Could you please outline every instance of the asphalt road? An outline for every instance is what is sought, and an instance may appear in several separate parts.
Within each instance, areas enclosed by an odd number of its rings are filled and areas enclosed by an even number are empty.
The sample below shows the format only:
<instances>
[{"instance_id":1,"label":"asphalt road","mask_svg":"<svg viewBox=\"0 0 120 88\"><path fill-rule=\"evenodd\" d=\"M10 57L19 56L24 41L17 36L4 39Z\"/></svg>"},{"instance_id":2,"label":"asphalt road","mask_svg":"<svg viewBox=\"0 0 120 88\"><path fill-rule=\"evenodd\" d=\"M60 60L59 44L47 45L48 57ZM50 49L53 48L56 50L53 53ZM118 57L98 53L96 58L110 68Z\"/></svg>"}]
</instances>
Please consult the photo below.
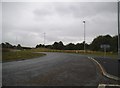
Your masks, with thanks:
<instances>
[{"instance_id":1,"label":"asphalt road","mask_svg":"<svg viewBox=\"0 0 120 88\"><path fill-rule=\"evenodd\" d=\"M119 59L106 58L102 58L98 57L100 58L93 58L98 61L106 71L108 73L112 75L120 78L120 61L117 60Z\"/></svg>"},{"instance_id":2,"label":"asphalt road","mask_svg":"<svg viewBox=\"0 0 120 88\"><path fill-rule=\"evenodd\" d=\"M115 83L117 82L109 79L108 79L101 75L101 73L99 69L95 63L91 60L85 56L84 56L77 54L59 53L45 53L48 55L38 58L37 58L26 60L19 61L7 62L2 64L2 85L5 86L98 86L99 83Z\"/></svg>"},{"instance_id":3,"label":"asphalt road","mask_svg":"<svg viewBox=\"0 0 120 88\"><path fill-rule=\"evenodd\" d=\"M0 88L2 85L2 63L0 61Z\"/></svg>"}]
</instances>

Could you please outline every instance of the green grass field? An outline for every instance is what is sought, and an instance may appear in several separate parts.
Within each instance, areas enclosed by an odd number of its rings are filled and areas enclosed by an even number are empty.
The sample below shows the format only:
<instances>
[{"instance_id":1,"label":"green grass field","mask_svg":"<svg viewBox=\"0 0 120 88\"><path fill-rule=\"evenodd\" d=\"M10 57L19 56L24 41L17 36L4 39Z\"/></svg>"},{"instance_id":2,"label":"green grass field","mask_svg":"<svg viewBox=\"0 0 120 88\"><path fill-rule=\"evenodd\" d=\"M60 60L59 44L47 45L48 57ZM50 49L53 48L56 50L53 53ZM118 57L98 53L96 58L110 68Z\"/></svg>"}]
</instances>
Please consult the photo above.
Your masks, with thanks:
<instances>
[{"instance_id":1,"label":"green grass field","mask_svg":"<svg viewBox=\"0 0 120 88\"><path fill-rule=\"evenodd\" d=\"M103 57L104 56L104 52L95 51L91 51L87 50L85 54L83 50L58 50L52 49L40 48L36 48L38 49L33 49L30 51L37 52L57 52L70 53L74 53L86 55L91 56L99 56ZM107 52L106 55L106 57L109 57L114 59L118 57L117 53L109 52Z\"/></svg>"},{"instance_id":2,"label":"green grass field","mask_svg":"<svg viewBox=\"0 0 120 88\"><path fill-rule=\"evenodd\" d=\"M13 61L18 60L31 59L32 58L44 56L46 54L40 53L35 53L29 50L22 50L20 51L14 51L2 52L2 62Z\"/></svg>"},{"instance_id":3,"label":"green grass field","mask_svg":"<svg viewBox=\"0 0 120 88\"><path fill-rule=\"evenodd\" d=\"M47 54L39 53L34 53L37 52L56 52L69 53L73 53L85 55L90 56L97 56L95 57L100 56L104 57L102 56L104 56L104 52L92 51L86 51L86 52L85 54L83 50L59 50L51 49L41 48L37 48L37 49L23 50L3 50L2 55L2 62L12 61L19 60L30 59L43 56ZM114 59L118 57L117 54L118 53L107 52L106 55L106 57L109 57Z\"/></svg>"}]
</instances>

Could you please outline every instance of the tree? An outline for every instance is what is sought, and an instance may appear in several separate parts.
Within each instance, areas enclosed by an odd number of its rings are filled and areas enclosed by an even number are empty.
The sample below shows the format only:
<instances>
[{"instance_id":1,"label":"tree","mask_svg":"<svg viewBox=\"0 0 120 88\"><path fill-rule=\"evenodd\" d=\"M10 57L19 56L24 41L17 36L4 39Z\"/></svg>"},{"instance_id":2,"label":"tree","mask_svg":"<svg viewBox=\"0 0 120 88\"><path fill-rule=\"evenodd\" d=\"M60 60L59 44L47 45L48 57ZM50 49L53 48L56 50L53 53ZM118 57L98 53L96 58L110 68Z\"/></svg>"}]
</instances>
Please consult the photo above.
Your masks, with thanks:
<instances>
[{"instance_id":1,"label":"tree","mask_svg":"<svg viewBox=\"0 0 120 88\"><path fill-rule=\"evenodd\" d=\"M45 45L40 44L35 46L37 47L35 48L40 48L45 47Z\"/></svg>"},{"instance_id":2,"label":"tree","mask_svg":"<svg viewBox=\"0 0 120 88\"><path fill-rule=\"evenodd\" d=\"M21 45L19 43L17 46L17 49L22 49Z\"/></svg>"},{"instance_id":3,"label":"tree","mask_svg":"<svg viewBox=\"0 0 120 88\"><path fill-rule=\"evenodd\" d=\"M45 48L53 49L53 46L51 45L46 45Z\"/></svg>"},{"instance_id":4,"label":"tree","mask_svg":"<svg viewBox=\"0 0 120 88\"><path fill-rule=\"evenodd\" d=\"M110 35L106 35L104 36L99 36L93 40L91 44L90 43L90 48L91 50L100 51L101 50L100 46L104 44L110 45L111 47L112 43L111 40L112 42L112 37Z\"/></svg>"},{"instance_id":5,"label":"tree","mask_svg":"<svg viewBox=\"0 0 120 88\"><path fill-rule=\"evenodd\" d=\"M71 43L70 43L66 45L65 48L67 50L75 50L75 44Z\"/></svg>"},{"instance_id":6,"label":"tree","mask_svg":"<svg viewBox=\"0 0 120 88\"><path fill-rule=\"evenodd\" d=\"M77 43L75 47L77 47L74 49L79 50L83 50L84 48L84 44L82 43Z\"/></svg>"},{"instance_id":7,"label":"tree","mask_svg":"<svg viewBox=\"0 0 120 88\"><path fill-rule=\"evenodd\" d=\"M10 43L6 42L5 41L5 45L2 47L7 48L13 48L13 47Z\"/></svg>"},{"instance_id":8,"label":"tree","mask_svg":"<svg viewBox=\"0 0 120 88\"><path fill-rule=\"evenodd\" d=\"M1 44L3 49L4 48L6 47L4 43Z\"/></svg>"},{"instance_id":9,"label":"tree","mask_svg":"<svg viewBox=\"0 0 120 88\"><path fill-rule=\"evenodd\" d=\"M57 49L62 50L64 49L64 45L62 41L58 42L54 42L53 46L52 44L53 48L53 49Z\"/></svg>"},{"instance_id":10,"label":"tree","mask_svg":"<svg viewBox=\"0 0 120 88\"><path fill-rule=\"evenodd\" d=\"M62 41L61 40L58 44L58 49L63 50L64 49L64 45Z\"/></svg>"},{"instance_id":11,"label":"tree","mask_svg":"<svg viewBox=\"0 0 120 88\"><path fill-rule=\"evenodd\" d=\"M116 52L117 52L118 48L118 36L113 36L113 37L111 41L111 51Z\"/></svg>"},{"instance_id":12,"label":"tree","mask_svg":"<svg viewBox=\"0 0 120 88\"><path fill-rule=\"evenodd\" d=\"M54 49L58 49L58 42L54 42L53 46L52 44L53 48Z\"/></svg>"}]
</instances>

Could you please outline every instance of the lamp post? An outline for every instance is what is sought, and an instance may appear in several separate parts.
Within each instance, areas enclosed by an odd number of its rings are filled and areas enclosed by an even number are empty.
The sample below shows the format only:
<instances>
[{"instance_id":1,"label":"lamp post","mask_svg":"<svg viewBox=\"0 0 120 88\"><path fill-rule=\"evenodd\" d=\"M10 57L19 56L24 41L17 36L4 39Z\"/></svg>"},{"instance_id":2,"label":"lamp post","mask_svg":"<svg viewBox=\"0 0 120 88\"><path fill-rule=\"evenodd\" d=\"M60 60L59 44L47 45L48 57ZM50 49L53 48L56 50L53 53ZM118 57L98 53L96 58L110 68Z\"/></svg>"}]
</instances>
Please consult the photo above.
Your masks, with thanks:
<instances>
[{"instance_id":1,"label":"lamp post","mask_svg":"<svg viewBox=\"0 0 120 88\"><path fill-rule=\"evenodd\" d=\"M85 43L85 21L83 21L84 27L84 54L86 50Z\"/></svg>"},{"instance_id":2,"label":"lamp post","mask_svg":"<svg viewBox=\"0 0 120 88\"><path fill-rule=\"evenodd\" d=\"M120 22L119 17L119 7L120 3L119 5L120 1L118 0L118 58L120 58L120 25L119 20Z\"/></svg>"}]
</instances>

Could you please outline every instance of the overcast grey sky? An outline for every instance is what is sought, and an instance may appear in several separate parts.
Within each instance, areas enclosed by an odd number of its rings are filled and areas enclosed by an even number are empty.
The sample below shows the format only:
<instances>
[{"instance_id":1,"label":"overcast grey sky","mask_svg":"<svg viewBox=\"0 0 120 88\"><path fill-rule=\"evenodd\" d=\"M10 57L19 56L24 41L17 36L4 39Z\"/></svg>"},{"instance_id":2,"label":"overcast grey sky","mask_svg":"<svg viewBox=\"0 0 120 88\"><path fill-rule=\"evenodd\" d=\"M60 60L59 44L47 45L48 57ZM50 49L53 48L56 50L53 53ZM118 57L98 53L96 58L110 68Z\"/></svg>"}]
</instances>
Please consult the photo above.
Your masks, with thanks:
<instances>
[{"instance_id":1,"label":"overcast grey sky","mask_svg":"<svg viewBox=\"0 0 120 88\"><path fill-rule=\"evenodd\" d=\"M118 34L117 33L117 3L115 2L3 2L2 5L2 42L8 42L12 44L20 43L21 45L26 46L31 46L33 47L40 43L42 44L44 43L44 39L43 35L45 31L46 35L46 39L45 43L48 44L52 44L56 41L63 41L64 44L73 43L79 43L83 42L84 31L83 20L87 21L86 22L86 42L88 43L92 42L92 41L96 36L109 34L113 36Z\"/></svg>"}]
</instances>

